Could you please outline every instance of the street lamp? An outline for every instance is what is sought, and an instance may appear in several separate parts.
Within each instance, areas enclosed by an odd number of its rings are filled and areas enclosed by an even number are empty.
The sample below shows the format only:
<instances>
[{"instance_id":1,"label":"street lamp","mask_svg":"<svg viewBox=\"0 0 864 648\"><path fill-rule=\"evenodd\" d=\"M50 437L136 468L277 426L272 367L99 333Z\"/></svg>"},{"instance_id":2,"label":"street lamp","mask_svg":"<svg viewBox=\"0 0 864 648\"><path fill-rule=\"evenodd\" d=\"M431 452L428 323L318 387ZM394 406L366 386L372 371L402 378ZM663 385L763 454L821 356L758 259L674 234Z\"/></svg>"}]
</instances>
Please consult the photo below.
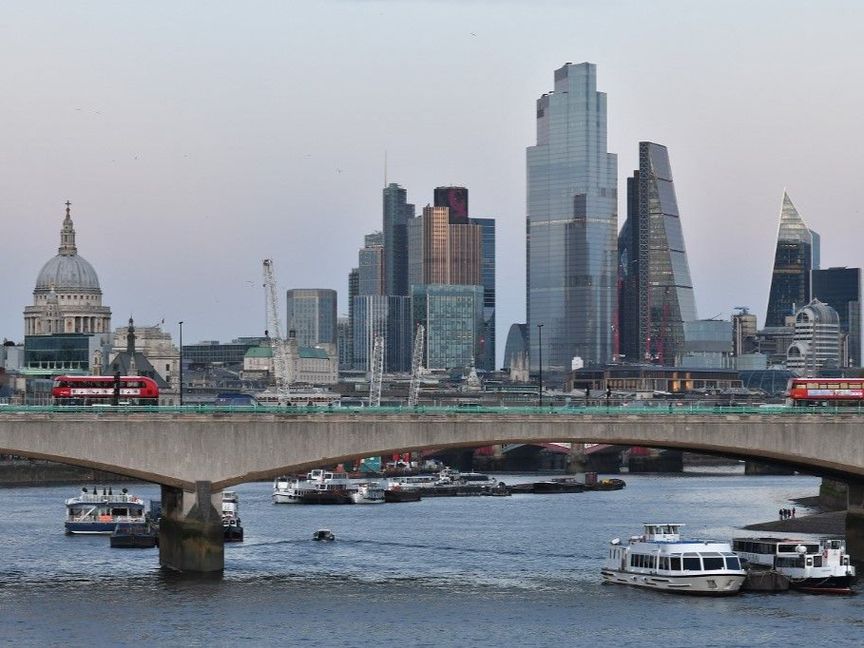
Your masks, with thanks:
<instances>
[{"instance_id":1,"label":"street lamp","mask_svg":"<svg viewBox=\"0 0 864 648\"><path fill-rule=\"evenodd\" d=\"M538 332L538 344L539 374L539 407L542 407L543 403L543 399L542 388L543 384L542 377L542 329L544 324L540 323L537 324Z\"/></svg>"},{"instance_id":2,"label":"street lamp","mask_svg":"<svg viewBox=\"0 0 864 648\"><path fill-rule=\"evenodd\" d=\"M179 363L179 404L183 406L183 325L184 321L179 321L179 348L180 352Z\"/></svg>"}]
</instances>

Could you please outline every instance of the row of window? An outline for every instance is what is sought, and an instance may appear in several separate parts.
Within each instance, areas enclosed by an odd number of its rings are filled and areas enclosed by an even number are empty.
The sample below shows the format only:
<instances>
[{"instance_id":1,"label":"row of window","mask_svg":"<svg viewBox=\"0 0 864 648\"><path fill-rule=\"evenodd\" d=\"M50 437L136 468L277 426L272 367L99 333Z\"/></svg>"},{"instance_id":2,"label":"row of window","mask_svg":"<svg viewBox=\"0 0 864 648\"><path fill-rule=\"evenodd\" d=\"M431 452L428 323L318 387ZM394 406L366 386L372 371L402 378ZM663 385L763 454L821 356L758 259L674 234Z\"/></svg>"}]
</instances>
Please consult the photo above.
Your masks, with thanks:
<instances>
[{"instance_id":1,"label":"row of window","mask_svg":"<svg viewBox=\"0 0 864 648\"><path fill-rule=\"evenodd\" d=\"M737 556L717 554L709 555L689 554L665 556L631 553L630 558L630 566L636 568L672 571L713 571L726 569L731 570L741 570L740 562Z\"/></svg>"}]
</instances>

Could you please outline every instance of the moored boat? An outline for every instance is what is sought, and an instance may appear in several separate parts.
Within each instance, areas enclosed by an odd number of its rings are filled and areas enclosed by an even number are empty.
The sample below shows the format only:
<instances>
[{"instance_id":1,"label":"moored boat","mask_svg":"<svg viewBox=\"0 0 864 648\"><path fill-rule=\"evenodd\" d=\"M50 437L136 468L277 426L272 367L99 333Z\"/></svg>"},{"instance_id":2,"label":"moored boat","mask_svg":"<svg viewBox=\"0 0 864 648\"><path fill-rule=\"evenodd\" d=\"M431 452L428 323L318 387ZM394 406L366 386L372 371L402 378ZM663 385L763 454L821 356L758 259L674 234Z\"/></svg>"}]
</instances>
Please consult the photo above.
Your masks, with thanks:
<instances>
[{"instance_id":1,"label":"moored boat","mask_svg":"<svg viewBox=\"0 0 864 648\"><path fill-rule=\"evenodd\" d=\"M158 546L158 532L149 522L141 523L123 523L117 524L110 536L110 548L152 548Z\"/></svg>"},{"instance_id":2,"label":"moored boat","mask_svg":"<svg viewBox=\"0 0 864 648\"><path fill-rule=\"evenodd\" d=\"M67 513L64 525L67 534L112 534L117 524L145 523L145 505L142 499L129 494L125 488L115 495L112 488L103 488L100 495L99 489L94 487L91 493L85 486L78 496L66 500L65 504Z\"/></svg>"},{"instance_id":3,"label":"moored boat","mask_svg":"<svg viewBox=\"0 0 864 648\"><path fill-rule=\"evenodd\" d=\"M601 572L603 579L607 582L694 595L728 596L738 593L746 575L738 557L732 550L729 542L688 539L682 539L680 535L681 524L662 524L646 523L642 535L631 537L628 543L623 545L617 537L610 542L608 554Z\"/></svg>"},{"instance_id":4,"label":"moored boat","mask_svg":"<svg viewBox=\"0 0 864 648\"><path fill-rule=\"evenodd\" d=\"M385 490L384 495L386 503L396 503L417 502L421 501L421 489L417 488L403 488L397 484Z\"/></svg>"},{"instance_id":5,"label":"moored boat","mask_svg":"<svg viewBox=\"0 0 864 648\"><path fill-rule=\"evenodd\" d=\"M222 516L224 539L225 542L242 542L244 538L244 532L239 515L239 498L236 492L232 491L223 491L222 498Z\"/></svg>"},{"instance_id":6,"label":"moored boat","mask_svg":"<svg viewBox=\"0 0 864 648\"><path fill-rule=\"evenodd\" d=\"M285 477L278 477L274 482L274 488L272 497L274 503L308 504L349 504L353 503L351 496L358 488L346 474L316 469L308 473L305 479L289 479Z\"/></svg>"},{"instance_id":7,"label":"moored boat","mask_svg":"<svg viewBox=\"0 0 864 648\"><path fill-rule=\"evenodd\" d=\"M851 563L851 558L846 552L845 542L840 539L825 539L817 541L770 537L754 538L739 537L733 539L732 548L743 560L748 570L757 571L773 571L788 579L791 588L814 593L852 593L851 587L856 577L856 569Z\"/></svg>"},{"instance_id":8,"label":"moored boat","mask_svg":"<svg viewBox=\"0 0 864 648\"><path fill-rule=\"evenodd\" d=\"M355 504L378 504L385 503L385 490L376 482L358 483L356 491L351 492L350 497Z\"/></svg>"}]
</instances>

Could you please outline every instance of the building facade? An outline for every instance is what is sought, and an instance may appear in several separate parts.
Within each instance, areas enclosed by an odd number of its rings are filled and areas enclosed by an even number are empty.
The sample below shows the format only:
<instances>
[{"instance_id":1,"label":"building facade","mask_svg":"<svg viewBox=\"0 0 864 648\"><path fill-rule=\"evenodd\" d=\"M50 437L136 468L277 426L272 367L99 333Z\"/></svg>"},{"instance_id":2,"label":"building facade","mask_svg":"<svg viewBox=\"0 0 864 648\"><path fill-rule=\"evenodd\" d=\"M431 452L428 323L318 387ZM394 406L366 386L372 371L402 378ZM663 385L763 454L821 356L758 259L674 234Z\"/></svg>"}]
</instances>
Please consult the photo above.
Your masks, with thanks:
<instances>
[{"instance_id":1,"label":"building facade","mask_svg":"<svg viewBox=\"0 0 864 648\"><path fill-rule=\"evenodd\" d=\"M414 322L425 326L424 367L435 370L462 369L474 367L480 352L484 327L483 316L483 287L478 285L432 285L412 285L413 313Z\"/></svg>"},{"instance_id":2,"label":"building facade","mask_svg":"<svg viewBox=\"0 0 864 648\"><path fill-rule=\"evenodd\" d=\"M377 295L384 294L384 254L383 235L380 231L366 235L364 245L360 250L358 254L358 295Z\"/></svg>"},{"instance_id":3,"label":"building facade","mask_svg":"<svg viewBox=\"0 0 864 648\"><path fill-rule=\"evenodd\" d=\"M117 328L114 332L113 340L109 364L112 370L115 359L125 352L130 359L140 362L139 354L147 361L165 384L175 388L179 385L179 370L180 356L179 349L173 344L171 334L162 330L161 325L140 327L135 327L131 317L127 326ZM129 345L130 341L133 345L130 355Z\"/></svg>"},{"instance_id":4,"label":"building facade","mask_svg":"<svg viewBox=\"0 0 864 648\"><path fill-rule=\"evenodd\" d=\"M617 332L620 354L629 362L649 362L671 366L683 352L685 343L684 322L697 320L694 294L667 147L651 142L639 142L639 168L627 182L628 214L618 239L619 299Z\"/></svg>"},{"instance_id":5,"label":"building facade","mask_svg":"<svg viewBox=\"0 0 864 648\"><path fill-rule=\"evenodd\" d=\"M394 183L390 183L383 191L384 295L408 295L409 290L408 275L408 254L407 227L410 220L414 218L414 205L407 202L407 193L405 189Z\"/></svg>"},{"instance_id":6,"label":"building facade","mask_svg":"<svg viewBox=\"0 0 864 648\"><path fill-rule=\"evenodd\" d=\"M786 368L799 375L817 376L820 370L827 368L836 368L840 366L841 333L839 316L836 310L814 298L811 302L796 312L795 319L794 340L787 351Z\"/></svg>"},{"instance_id":7,"label":"building facade","mask_svg":"<svg viewBox=\"0 0 864 648\"><path fill-rule=\"evenodd\" d=\"M484 291L484 305L483 309L484 331L480 356L476 367L490 372L496 369L496 323L495 312L496 308L495 253L495 220L490 218L471 218L471 223L480 226L481 244L480 278Z\"/></svg>"},{"instance_id":8,"label":"building facade","mask_svg":"<svg viewBox=\"0 0 864 648\"><path fill-rule=\"evenodd\" d=\"M337 294L335 290L329 289L293 289L287 291L286 303L287 311L287 331L293 331L299 345L311 347L321 344L329 344L336 345L337 309Z\"/></svg>"},{"instance_id":9,"label":"building facade","mask_svg":"<svg viewBox=\"0 0 864 648\"><path fill-rule=\"evenodd\" d=\"M768 305L765 322L765 327L778 327L784 325L785 317L792 314L811 301L811 271L819 266L814 264L814 259L819 257L818 234L814 242L814 234L807 226L786 192L784 192L781 209L777 240Z\"/></svg>"},{"instance_id":10,"label":"building facade","mask_svg":"<svg viewBox=\"0 0 864 648\"><path fill-rule=\"evenodd\" d=\"M353 342L354 346L354 370L369 371L376 337L381 337L385 339L384 360L385 371L389 373L410 372L413 338L411 298L406 296L362 295L354 298Z\"/></svg>"},{"instance_id":11,"label":"building facade","mask_svg":"<svg viewBox=\"0 0 864 648\"><path fill-rule=\"evenodd\" d=\"M448 207L450 224L461 223L465 224L469 222L468 191L467 187L455 186L442 186L434 188L434 206L439 207Z\"/></svg>"},{"instance_id":12,"label":"building facade","mask_svg":"<svg viewBox=\"0 0 864 648\"><path fill-rule=\"evenodd\" d=\"M536 102L536 144L527 148L527 320L530 338L531 370L535 370L539 364L537 324L543 324L543 351L544 371L569 371L572 359L578 355L587 364L607 362L613 356L612 331L616 301L617 213L617 157L607 151L607 121L606 94L596 91L596 66L589 63L567 64L555 71L555 90L543 95Z\"/></svg>"},{"instance_id":13,"label":"building facade","mask_svg":"<svg viewBox=\"0 0 864 648\"><path fill-rule=\"evenodd\" d=\"M861 346L861 268L833 267L826 269L817 269L812 272L812 289L813 297L829 305L838 313L841 332L846 334L848 352L845 366L862 367Z\"/></svg>"}]
</instances>

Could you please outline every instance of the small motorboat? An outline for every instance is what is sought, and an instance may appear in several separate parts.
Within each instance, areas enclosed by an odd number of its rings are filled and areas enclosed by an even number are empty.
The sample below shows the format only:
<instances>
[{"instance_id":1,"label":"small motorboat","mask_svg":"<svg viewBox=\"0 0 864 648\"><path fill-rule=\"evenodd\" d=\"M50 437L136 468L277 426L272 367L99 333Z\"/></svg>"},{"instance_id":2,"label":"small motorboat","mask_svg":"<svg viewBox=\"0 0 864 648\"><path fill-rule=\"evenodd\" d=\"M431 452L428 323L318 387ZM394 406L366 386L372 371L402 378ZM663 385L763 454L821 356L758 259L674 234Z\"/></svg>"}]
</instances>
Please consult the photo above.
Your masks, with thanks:
<instances>
[{"instance_id":1,"label":"small motorboat","mask_svg":"<svg viewBox=\"0 0 864 648\"><path fill-rule=\"evenodd\" d=\"M313 533L313 540L317 541L321 541L330 542L335 540L335 536L330 529L319 529Z\"/></svg>"},{"instance_id":2,"label":"small motorboat","mask_svg":"<svg viewBox=\"0 0 864 648\"><path fill-rule=\"evenodd\" d=\"M158 546L158 532L148 523L121 523L116 525L110 537L110 548L152 548Z\"/></svg>"}]
</instances>

